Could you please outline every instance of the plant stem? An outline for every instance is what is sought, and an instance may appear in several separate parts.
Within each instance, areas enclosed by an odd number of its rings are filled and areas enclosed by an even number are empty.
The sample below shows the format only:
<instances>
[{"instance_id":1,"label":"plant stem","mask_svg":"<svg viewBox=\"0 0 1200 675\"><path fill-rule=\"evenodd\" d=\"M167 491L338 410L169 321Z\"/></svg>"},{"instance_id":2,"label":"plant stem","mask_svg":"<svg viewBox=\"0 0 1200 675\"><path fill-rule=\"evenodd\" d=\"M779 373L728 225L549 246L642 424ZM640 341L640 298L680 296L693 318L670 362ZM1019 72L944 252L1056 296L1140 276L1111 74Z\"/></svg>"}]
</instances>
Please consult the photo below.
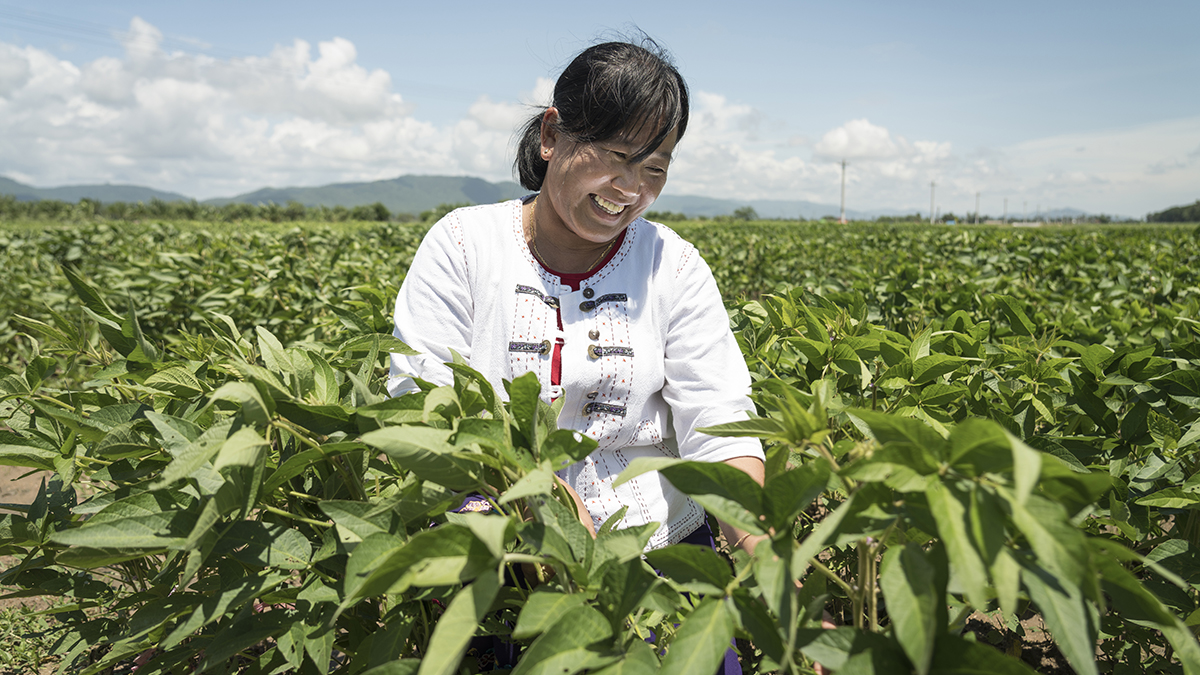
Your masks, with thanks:
<instances>
[{"instance_id":1,"label":"plant stem","mask_svg":"<svg viewBox=\"0 0 1200 675\"><path fill-rule=\"evenodd\" d=\"M817 571L839 586L848 596L854 594L853 587L817 559L813 558L809 560L809 564Z\"/></svg>"},{"instance_id":2,"label":"plant stem","mask_svg":"<svg viewBox=\"0 0 1200 675\"><path fill-rule=\"evenodd\" d=\"M264 510L298 522L325 528L332 527L333 523L329 522L319 521L296 515L269 505L265 505Z\"/></svg>"}]
</instances>

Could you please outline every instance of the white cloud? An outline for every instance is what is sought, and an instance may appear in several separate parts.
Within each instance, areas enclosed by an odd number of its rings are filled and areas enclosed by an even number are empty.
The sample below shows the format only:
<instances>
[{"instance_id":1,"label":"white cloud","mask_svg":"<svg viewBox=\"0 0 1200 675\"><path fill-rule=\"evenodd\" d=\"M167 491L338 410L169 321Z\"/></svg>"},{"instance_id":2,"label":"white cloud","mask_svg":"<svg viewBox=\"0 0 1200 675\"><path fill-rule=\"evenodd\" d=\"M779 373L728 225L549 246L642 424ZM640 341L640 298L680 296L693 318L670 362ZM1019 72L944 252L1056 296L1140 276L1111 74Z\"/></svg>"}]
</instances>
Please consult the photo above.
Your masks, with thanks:
<instances>
[{"instance_id":1,"label":"white cloud","mask_svg":"<svg viewBox=\"0 0 1200 675\"><path fill-rule=\"evenodd\" d=\"M514 129L530 110L523 104L480 97L461 120L440 126L411 117L412 107L395 91L389 73L360 66L354 44L340 37L313 45L299 39L264 56L224 60L163 50L161 30L136 17L123 37L124 57L105 57L78 66L42 50L0 44L0 171L39 185L105 182L139 183L201 197L228 195L269 185L301 185L387 178L406 173L474 174L494 180L510 178L508 146ZM539 79L525 99L547 98L553 84Z\"/></svg>"}]
</instances>

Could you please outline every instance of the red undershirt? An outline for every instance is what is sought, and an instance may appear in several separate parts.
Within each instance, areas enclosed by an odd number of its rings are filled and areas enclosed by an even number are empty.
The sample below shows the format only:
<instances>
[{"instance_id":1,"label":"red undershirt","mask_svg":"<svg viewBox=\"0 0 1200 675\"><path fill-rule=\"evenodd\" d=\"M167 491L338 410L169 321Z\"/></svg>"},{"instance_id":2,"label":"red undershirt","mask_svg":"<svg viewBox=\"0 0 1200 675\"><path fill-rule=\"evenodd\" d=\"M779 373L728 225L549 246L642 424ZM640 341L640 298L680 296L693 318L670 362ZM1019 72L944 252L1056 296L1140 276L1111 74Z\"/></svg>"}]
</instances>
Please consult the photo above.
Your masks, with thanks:
<instances>
[{"instance_id":1,"label":"red undershirt","mask_svg":"<svg viewBox=\"0 0 1200 675\"><path fill-rule=\"evenodd\" d=\"M572 292L580 290L582 282L589 278L608 263L622 245L626 231L622 230L604 257L589 271L582 273L564 273L551 269L536 256L533 258L548 272L559 277L562 285L570 286ZM552 354L551 373L551 385L561 385L561 350L564 343L559 338L555 343ZM563 328L560 308L556 309L557 323L560 332Z\"/></svg>"}]
</instances>

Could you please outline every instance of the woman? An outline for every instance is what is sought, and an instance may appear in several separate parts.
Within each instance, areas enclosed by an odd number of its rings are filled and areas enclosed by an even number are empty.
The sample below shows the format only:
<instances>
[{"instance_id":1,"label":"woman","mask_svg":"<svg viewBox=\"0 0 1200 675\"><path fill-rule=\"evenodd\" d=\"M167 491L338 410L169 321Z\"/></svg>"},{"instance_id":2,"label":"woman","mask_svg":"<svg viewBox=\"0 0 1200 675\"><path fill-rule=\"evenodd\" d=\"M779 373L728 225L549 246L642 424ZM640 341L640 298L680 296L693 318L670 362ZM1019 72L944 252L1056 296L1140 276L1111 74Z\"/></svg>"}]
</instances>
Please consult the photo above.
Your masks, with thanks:
<instances>
[{"instance_id":1,"label":"woman","mask_svg":"<svg viewBox=\"0 0 1200 675\"><path fill-rule=\"evenodd\" d=\"M644 474L614 489L613 481L634 458L665 456L729 463L763 483L763 451L756 439L712 437L696 429L746 418L750 380L711 272L694 247L663 226L639 218L664 188L675 147L688 129L688 92L682 77L657 47L613 42L590 47L575 58L558 79L551 104L528 121L520 140L515 168L524 187L537 193L521 200L455 210L432 227L417 252L397 299L395 335L423 355L392 357L389 391L394 395L416 389L413 375L440 385L454 381L444 364L455 350L502 392L501 382L534 371L548 400L565 399L557 425L589 435L600 445L588 458L560 472L560 477L579 495L596 527L623 507L629 507L620 527L659 522L648 549L684 542L712 545L702 508L656 473ZM728 540L751 552L761 538L721 525Z\"/></svg>"}]
</instances>

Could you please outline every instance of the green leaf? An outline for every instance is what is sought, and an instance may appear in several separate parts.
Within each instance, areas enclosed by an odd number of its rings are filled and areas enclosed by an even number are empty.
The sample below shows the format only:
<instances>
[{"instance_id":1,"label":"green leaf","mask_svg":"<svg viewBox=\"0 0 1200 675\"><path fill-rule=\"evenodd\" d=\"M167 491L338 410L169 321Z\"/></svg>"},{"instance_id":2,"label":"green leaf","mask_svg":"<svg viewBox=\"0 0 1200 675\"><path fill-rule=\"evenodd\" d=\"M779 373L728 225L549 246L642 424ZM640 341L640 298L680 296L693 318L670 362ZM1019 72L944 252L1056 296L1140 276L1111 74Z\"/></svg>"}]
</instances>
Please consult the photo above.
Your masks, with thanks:
<instances>
[{"instance_id":1,"label":"green leaf","mask_svg":"<svg viewBox=\"0 0 1200 675\"><path fill-rule=\"evenodd\" d=\"M771 525L778 530L786 527L823 492L829 480L830 466L826 461L808 461L799 467L784 472L768 480L763 489L764 507Z\"/></svg>"},{"instance_id":2,"label":"green leaf","mask_svg":"<svg viewBox=\"0 0 1200 675\"><path fill-rule=\"evenodd\" d=\"M783 425L777 420L770 418L760 418L756 417L746 420L736 421L713 426L697 428L699 432L718 437L756 437L766 439L782 438L786 436L786 431Z\"/></svg>"},{"instance_id":3,"label":"green leaf","mask_svg":"<svg viewBox=\"0 0 1200 675\"><path fill-rule=\"evenodd\" d=\"M196 522L197 514L184 510L175 496L162 493L141 493L113 503L94 515L80 527L56 532L50 538L63 545L103 549L181 549Z\"/></svg>"},{"instance_id":4,"label":"green leaf","mask_svg":"<svg viewBox=\"0 0 1200 675\"><path fill-rule=\"evenodd\" d=\"M868 426L873 437L882 445L890 443L910 443L929 452L939 458L946 457L948 452L946 440L928 425L914 419L860 409L847 410L850 415L858 418Z\"/></svg>"},{"instance_id":5,"label":"green leaf","mask_svg":"<svg viewBox=\"0 0 1200 675\"><path fill-rule=\"evenodd\" d=\"M55 461L61 457L59 452L28 445L2 444L0 448L0 465L22 467L51 471L56 469Z\"/></svg>"},{"instance_id":6,"label":"green leaf","mask_svg":"<svg viewBox=\"0 0 1200 675\"><path fill-rule=\"evenodd\" d=\"M678 489L691 497L711 513L723 521L754 533L765 533L764 522L758 518L763 512L763 490L745 472L720 462L694 462L665 457L652 458L644 457L635 459L616 479L614 486L618 486L638 475L656 470L665 477Z\"/></svg>"},{"instance_id":7,"label":"green leaf","mask_svg":"<svg viewBox=\"0 0 1200 675\"><path fill-rule=\"evenodd\" d=\"M628 646L624 658L620 661L594 673L597 675L657 675L661 664L655 655L652 647L647 643L641 640L633 640Z\"/></svg>"},{"instance_id":8,"label":"green leaf","mask_svg":"<svg viewBox=\"0 0 1200 675\"><path fill-rule=\"evenodd\" d=\"M527 639L541 634L560 623L565 616L586 604L585 596L577 593L569 594L540 589L529 595L520 613L517 624L512 633L513 639Z\"/></svg>"},{"instance_id":9,"label":"green leaf","mask_svg":"<svg viewBox=\"0 0 1200 675\"><path fill-rule=\"evenodd\" d=\"M485 573L476 578L474 582L460 590L450 602L445 612L438 621L429 642L425 657L421 662L418 675L452 675L457 672L459 664L480 622L489 609L501 586L501 576L497 573Z\"/></svg>"},{"instance_id":10,"label":"green leaf","mask_svg":"<svg viewBox=\"0 0 1200 675\"><path fill-rule=\"evenodd\" d=\"M933 354L914 360L912 380L914 384L921 385L931 382L941 376L956 370L969 361L965 358L941 354Z\"/></svg>"},{"instance_id":11,"label":"green leaf","mask_svg":"<svg viewBox=\"0 0 1200 675\"><path fill-rule=\"evenodd\" d=\"M880 634L868 632L848 627L841 627L832 630L802 629L796 632L797 647L808 657L835 672L861 672L848 668L847 664L854 654L870 654L869 662L876 672L890 664L892 668L882 672L891 673L911 672L906 655L896 643Z\"/></svg>"},{"instance_id":12,"label":"green leaf","mask_svg":"<svg viewBox=\"0 0 1200 675\"><path fill-rule=\"evenodd\" d=\"M498 502L502 505L510 503L515 500L533 495L546 495L550 494L554 485L554 475L550 470L543 468L538 468L526 474L510 487L504 494Z\"/></svg>"},{"instance_id":13,"label":"green leaf","mask_svg":"<svg viewBox=\"0 0 1200 675\"><path fill-rule=\"evenodd\" d=\"M1088 551L1083 533L1071 524L1063 507L1033 494L1024 504L1010 499L1009 503L1014 523L1027 539L1037 557L1038 563L1060 578L1059 582L1070 587L1077 587L1084 582Z\"/></svg>"},{"instance_id":14,"label":"green leaf","mask_svg":"<svg viewBox=\"0 0 1200 675\"><path fill-rule=\"evenodd\" d=\"M336 350L336 354L359 352L387 352L411 356L420 355L418 351L413 349L394 336L386 334L372 333L351 338L342 343Z\"/></svg>"},{"instance_id":15,"label":"green leaf","mask_svg":"<svg viewBox=\"0 0 1200 675\"><path fill-rule=\"evenodd\" d=\"M557 625L551 627L532 643L522 655L512 675L569 675L611 663L616 657L601 655L599 643L606 641L613 634L608 622L595 608L584 605L569 611Z\"/></svg>"},{"instance_id":16,"label":"green leaf","mask_svg":"<svg viewBox=\"0 0 1200 675\"><path fill-rule=\"evenodd\" d=\"M677 544L646 552L646 560L664 576L692 591L703 593L723 594L732 577L728 565L719 558L710 547L687 544Z\"/></svg>"},{"instance_id":17,"label":"green leaf","mask_svg":"<svg viewBox=\"0 0 1200 675\"><path fill-rule=\"evenodd\" d=\"M937 523L938 535L944 544L954 574L961 584L969 601L979 610L986 610L989 601L986 593L987 575L983 562L973 544L966 519L967 505L963 504L958 494L940 483L934 482L925 492L931 513Z\"/></svg>"},{"instance_id":18,"label":"green leaf","mask_svg":"<svg viewBox=\"0 0 1200 675\"><path fill-rule=\"evenodd\" d=\"M247 382L227 382L211 394L211 400L216 401L230 401L240 405L245 421L250 424L264 425L269 422L274 413L274 400L270 399L264 400L257 388Z\"/></svg>"},{"instance_id":19,"label":"green leaf","mask_svg":"<svg viewBox=\"0 0 1200 675\"><path fill-rule=\"evenodd\" d=\"M1015 298L1007 295L993 295L995 301L1005 315L1014 333L1020 336L1033 336L1036 327L1025 313L1021 302Z\"/></svg>"},{"instance_id":20,"label":"green leaf","mask_svg":"<svg viewBox=\"0 0 1200 675\"><path fill-rule=\"evenodd\" d=\"M896 640L904 650L918 673L924 675L929 672L937 636L945 629L938 625L938 605L945 605L944 589L938 587L935 568L927 559L919 546L910 543L902 547L892 547L884 554L879 582L887 602L888 612Z\"/></svg>"},{"instance_id":21,"label":"green leaf","mask_svg":"<svg viewBox=\"0 0 1200 675\"><path fill-rule=\"evenodd\" d=\"M448 442L452 431L425 427L406 426L402 427L389 427L366 433L362 437L363 442L384 452L397 461L403 468L411 471L423 479L432 481L455 490L468 490L480 485L477 475L478 465L454 456L455 448Z\"/></svg>"},{"instance_id":22,"label":"green leaf","mask_svg":"<svg viewBox=\"0 0 1200 675\"><path fill-rule=\"evenodd\" d=\"M233 524L217 544L218 549L224 549L243 565L254 567L273 567L279 569L304 569L308 567L308 558L312 558L312 546L304 535L294 528L281 525L270 525L258 520L242 520Z\"/></svg>"},{"instance_id":23,"label":"green leaf","mask_svg":"<svg viewBox=\"0 0 1200 675\"><path fill-rule=\"evenodd\" d=\"M1021 661L1013 658L993 647L964 639L956 635L945 633L939 636L928 675L1037 675L1035 671Z\"/></svg>"},{"instance_id":24,"label":"green leaf","mask_svg":"<svg viewBox=\"0 0 1200 675\"><path fill-rule=\"evenodd\" d=\"M153 374L144 381L145 386L167 392L179 399L188 399L196 397L203 393L204 388L190 369L180 366L171 366Z\"/></svg>"},{"instance_id":25,"label":"green leaf","mask_svg":"<svg viewBox=\"0 0 1200 675\"><path fill-rule=\"evenodd\" d=\"M668 675L690 675L715 672L725 653L730 647L734 628L732 619L721 599L706 598L686 617L669 647L660 672Z\"/></svg>"},{"instance_id":26,"label":"green leaf","mask_svg":"<svg viewBox=\"0 0 1200 675\"><path fill-rule=\"evenodd\" d=\"M1136 500L1136 504L1160 508L1168 508L1172 509L1185 508L1194 509L1200 502L1200 494L1185 492L1184 488L1176 487L1171 487L1153 493Z\"/></svg>"},{"instance_id":27,"label":"green leaf","mask_svg":"<svg viewBox=\"0 0 1200 675\"><path fill-rule=\"evenodd\" d=\"M1098 675L1095 659L1095 630L1088 612L1084 605L1084 598L1077 584L1068 579L1052 576L1045 571L1026 568L1022 570L1022 578L1031 598L1041 613L1057 644L1072 667L1081 675Z\"/></svg>"},{"instance_id":28,"label":"green leaf","mask_svg":"<svg viewBox=\"0 0 1200 675\"><path fill-rule=\"evenodd\" d=\"M552 469L557 470L579 461L588 456L599 445L595 440L574 430L566 429L558 429L548 434L542 441L538 458L542 461L546 461L550 463Z\"/></svg>"},{"instance_id":29,"label":"green leaf","mask_svg":"<svg viewBox=\"0 0 1200 675\"><path fill-rule=\"evenodd\" d=\"M413 675L417 673L421 663L419 659L399 659L401 660L391 661L372 668L362 673L362 675Z\"/></svg>"}]
</instances>

